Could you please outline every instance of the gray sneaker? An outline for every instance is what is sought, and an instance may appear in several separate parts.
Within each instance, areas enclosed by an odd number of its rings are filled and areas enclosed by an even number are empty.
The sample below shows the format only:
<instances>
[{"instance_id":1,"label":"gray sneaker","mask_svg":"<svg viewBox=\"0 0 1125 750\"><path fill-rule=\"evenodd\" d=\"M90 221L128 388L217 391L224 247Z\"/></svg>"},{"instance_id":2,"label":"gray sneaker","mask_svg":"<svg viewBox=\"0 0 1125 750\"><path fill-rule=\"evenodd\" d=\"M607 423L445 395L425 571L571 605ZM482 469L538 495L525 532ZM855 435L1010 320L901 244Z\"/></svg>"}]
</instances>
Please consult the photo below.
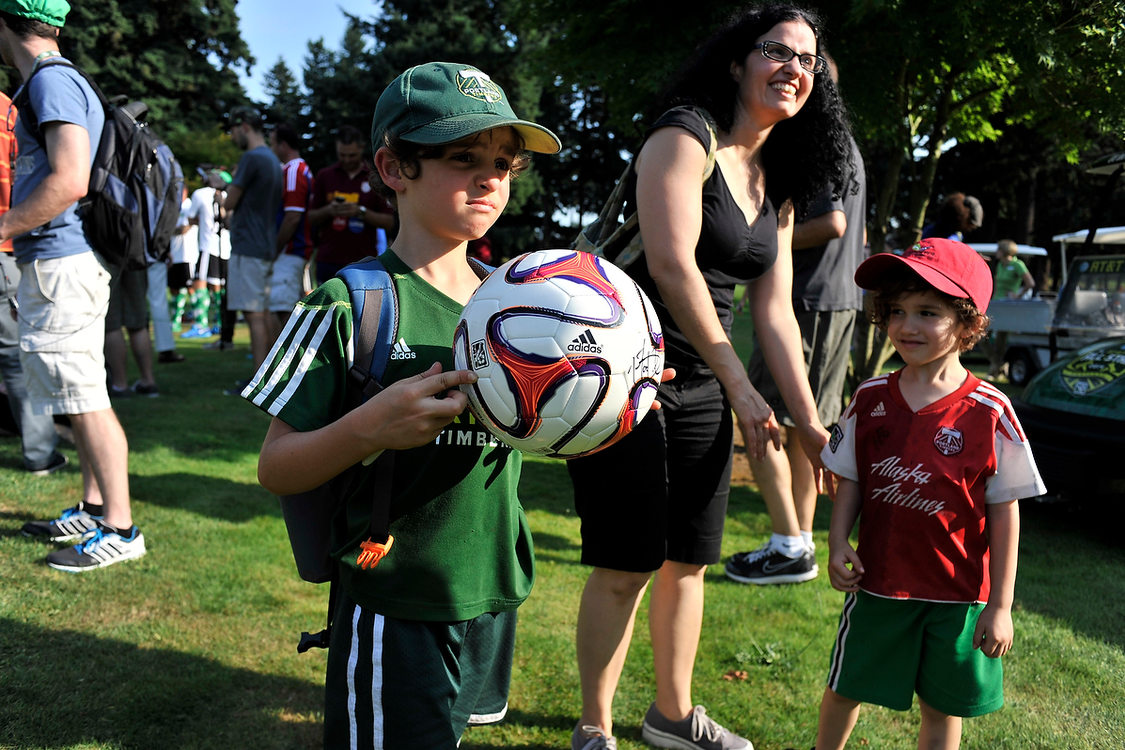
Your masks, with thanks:
<instances>
[{"instance_id":1,"label":"gray sneaker","mask_svg":"<svg viewBox=\"0 0 1125 750\"><path fill-rule=\"evenodd\" d=\"M97 527L97 521L103 517L90 515L80 504L62 511L59 518L52 520L26 522L21 529L24 536L44 538L54 542L68 542L83 539L93 534Z\"/></svg>"},{"instance_id":2,"label":"gray sneaker","mask_svg":"<svg viewBox=\"0 0 1125 750\"><path fill-rule=\"evenodd\" d=\"M592 725L579 725L573 730L571 742L571 750L617 750L616 738L605 733L600 727Z\"/></svg>"},{"instance_id":3,"label":"gray sneaker","mask_svg":"<svg viewBox=\"0 0 1125 750\"><path fill-rule=\"evenodd\" d=\"M672 721L663 716L653 703L648 710L642 725L642 739L653 746L678 750L754 750L750 741L732 733L707 716L705 708L700 705L695 706L690 716L680 721Z\"/></svg>"},{"instance_id":4,"label":"gray sneaker","mask_svg":"<svg viewBox=\"0 0 1125 750\"><path fill-rule=\"evenodd\" d=\"M46 556L46 562L49 567L68 572L85 572L128 560L141 557L146 554L145 539L134 524L131 529L128 538L99 524L93 533L76 546L54 551Z\"/></svg>"}]
</instances>

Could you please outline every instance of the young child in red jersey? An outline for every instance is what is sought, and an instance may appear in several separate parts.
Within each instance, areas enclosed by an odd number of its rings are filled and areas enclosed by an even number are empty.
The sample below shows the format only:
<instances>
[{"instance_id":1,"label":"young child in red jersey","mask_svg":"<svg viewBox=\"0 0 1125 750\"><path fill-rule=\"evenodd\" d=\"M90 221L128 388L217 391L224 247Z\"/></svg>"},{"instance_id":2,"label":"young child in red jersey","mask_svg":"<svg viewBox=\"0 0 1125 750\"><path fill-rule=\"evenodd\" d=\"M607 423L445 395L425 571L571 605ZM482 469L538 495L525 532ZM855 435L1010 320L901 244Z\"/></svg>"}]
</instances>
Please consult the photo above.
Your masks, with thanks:
<instances>
[{"instance_id":1,"label":"young child in red jersey","mask_svg":"<svg viewBox=\"0 0 1125 750\"><path fill-rule=\"evenodd\" d=\"M985 334L992 281L987 264L967 244L945 239L925 239L900 255L880 254L868 258L854 274L857 284L871 293L871 320L887 333L905 366L861 383L821 456L839 480L829 534L829 577L833 587L847 593L820 712L817 749L844 748L863 701L906 711L917 693L921 710L920 747L956 748L960 742L962 718L996 711L1003 703L1001 657L1013 644L1012 608L1019 530L1018 499L1046 492L1026 438L1006 395L968 372L959 358ZM858 515L858 547L848 541Z\"/></svg>"}]
</instances>

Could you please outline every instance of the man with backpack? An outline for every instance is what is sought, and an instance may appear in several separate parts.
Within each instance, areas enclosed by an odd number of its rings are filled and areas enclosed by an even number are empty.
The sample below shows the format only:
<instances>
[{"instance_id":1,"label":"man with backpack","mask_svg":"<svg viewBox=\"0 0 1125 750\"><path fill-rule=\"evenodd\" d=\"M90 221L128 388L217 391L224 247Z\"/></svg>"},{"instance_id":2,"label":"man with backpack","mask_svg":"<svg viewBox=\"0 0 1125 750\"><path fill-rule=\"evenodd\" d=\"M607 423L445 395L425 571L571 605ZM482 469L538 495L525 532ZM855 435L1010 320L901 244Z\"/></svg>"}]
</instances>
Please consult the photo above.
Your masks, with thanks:
<instances>
[{"instance_id":1,"label":"man with backpack","mask_svg":"<svg viewBox=\"0 0 1125 750\"><path fill-rule=\"evenodd\" d=\"M90 570L145 555L145 539L133 523L129 496L127 439L108 398L103 347L110 274L102 258L92 250L76 206L89 189L91 163L107 117L100 99L82 75L67 65L43 65L59 55L58 36L71 6L64 0L0 0L0 56L29 82L28 100L36 113L42 142L29 131L23 116L16 121L19 156L15 166L11 209L0 217L0 241L12 237L21 279L18 291L21 362L27 378L28 396L35 411L69 415L83 475L83 500L54 520L25 523L24 534L58 542L78 540L78 545L48 553L48 566L73 573ZM39 65L44 67L32 81L28 80Z\"/></svg>"}]
</instances>

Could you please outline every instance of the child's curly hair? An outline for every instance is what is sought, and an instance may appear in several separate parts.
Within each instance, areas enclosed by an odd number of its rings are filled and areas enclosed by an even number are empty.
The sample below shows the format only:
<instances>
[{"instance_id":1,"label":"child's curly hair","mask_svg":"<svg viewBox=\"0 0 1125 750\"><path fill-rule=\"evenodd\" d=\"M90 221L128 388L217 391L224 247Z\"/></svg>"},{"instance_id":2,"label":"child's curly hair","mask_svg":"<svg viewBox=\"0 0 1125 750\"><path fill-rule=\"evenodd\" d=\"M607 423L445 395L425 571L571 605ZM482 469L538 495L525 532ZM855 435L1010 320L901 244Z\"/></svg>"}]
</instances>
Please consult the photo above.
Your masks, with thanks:
<instances>
[{"instance_id":1,"label":"child's curly hair","mask_svg":"<svg viewBox=\"0 0 1125 750\"><path fill-rule=\"evenodd\" d=\"M886 332L892 307L901 297L907 294L922 292L934 293L953 307L959 321L965 326L966 332L962 337L959 348L963 352L972 349L983 337L987 331L989 320L988 316L977 309L970 299L963 297L956 297L936 289L915 273L907 268L899 268L888 272L879 288L870 291L866 298L867 315L869 320L881 330Z\"/></svg>"},{"instance_id":2,"label":"child's curly hair","mask_svg":"<svg viewBox=\"0 0 1125 750\"><path fill-rule=\"evenodd\" d=\"M384 134L383 143L376 146L376 150L384 145L393 153L398 161L403 176L409 179L416 179L421 173L422 161L442 158L450 148L464 148L474 145L488 131L483 131L463 139L449 143L436 145L426 145L409 142L389 133ZM517 133L518 147L509 169L510 179L515 180L530 166L530 155L524 148L523 138ZM378 170L372 170L369 182L376 191L393 202L396 198L394 191L384 184L378 174Z\"/></svg>"}]
</instances>

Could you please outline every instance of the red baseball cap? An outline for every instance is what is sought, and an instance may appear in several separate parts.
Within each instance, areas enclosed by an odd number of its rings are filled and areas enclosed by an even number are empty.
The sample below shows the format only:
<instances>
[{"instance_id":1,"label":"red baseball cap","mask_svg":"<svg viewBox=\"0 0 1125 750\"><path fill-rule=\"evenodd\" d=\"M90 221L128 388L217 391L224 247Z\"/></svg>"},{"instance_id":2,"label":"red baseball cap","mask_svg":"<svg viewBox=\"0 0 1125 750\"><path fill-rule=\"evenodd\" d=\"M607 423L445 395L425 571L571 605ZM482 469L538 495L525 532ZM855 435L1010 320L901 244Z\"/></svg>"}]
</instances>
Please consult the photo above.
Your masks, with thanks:
<instances>
[{"instance_id":1,"label":"red baseball cap","mask_svg":"<svg viewBox=\"0 0 1125 750\"><path fill-rule=\"evenodd\" d=\"M958 298L968 298L982 314L986 312L993 289L992 275L986 262L977 252L962 242L940 238L926 238L904 250L891 253L879 253L868 258L857 268L854 278L858 286L868 290L878 288L884 274L896 266L906 266L937 290Z\"/></svg>"}]
</instances>

